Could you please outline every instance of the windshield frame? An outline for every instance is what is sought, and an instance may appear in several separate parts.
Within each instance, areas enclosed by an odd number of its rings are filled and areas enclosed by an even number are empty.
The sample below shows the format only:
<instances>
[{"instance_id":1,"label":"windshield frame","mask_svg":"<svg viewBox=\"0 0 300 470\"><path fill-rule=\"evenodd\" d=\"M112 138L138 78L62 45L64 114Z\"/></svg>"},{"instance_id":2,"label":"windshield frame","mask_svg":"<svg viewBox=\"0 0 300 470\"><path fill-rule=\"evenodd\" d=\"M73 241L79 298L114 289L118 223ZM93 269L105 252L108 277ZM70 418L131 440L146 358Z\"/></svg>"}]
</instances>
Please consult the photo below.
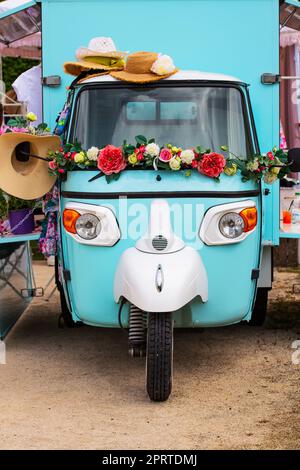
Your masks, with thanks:
<instances>
[{"instance_id":1,"label":"windshield frame","mask_svg":"<svg viewBox=\"0 0 300 470\"><path fill-rule=\"evenodd\" d=\"M177 86L184 87L203 87L234 88L240 92L242 109L245 126L245 134L249 144L250 155L259 154L259 147L253 112L251 104L249 92L247 84L239 82L202 80L170 80L168 81L162 81L149 84L133 84L119 81L117 82L96 82L83 84L78 86L79 90L77 92L73 101L72 113L67 132L67 142L74 142L74 137L75 125L79 108L78 104L81 93L87 90L98 89L132 88L146 89L145 91L152 88L163 87L173 88Z\"/></svg>"}]
</instances>

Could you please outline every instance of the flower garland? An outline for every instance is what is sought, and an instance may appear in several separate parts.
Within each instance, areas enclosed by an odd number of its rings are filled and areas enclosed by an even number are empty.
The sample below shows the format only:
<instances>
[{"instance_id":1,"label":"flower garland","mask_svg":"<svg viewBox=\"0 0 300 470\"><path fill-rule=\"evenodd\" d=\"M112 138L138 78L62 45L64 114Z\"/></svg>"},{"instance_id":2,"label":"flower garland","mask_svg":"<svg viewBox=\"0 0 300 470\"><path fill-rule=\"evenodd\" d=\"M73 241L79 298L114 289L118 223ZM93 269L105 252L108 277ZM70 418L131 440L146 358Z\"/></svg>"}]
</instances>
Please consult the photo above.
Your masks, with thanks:
<instances>
[{"instance_id":1,"label":"flower garland","mask_svg":"<svg viewBox=\"0 0 300 470\"><path fill-rule=\"evenodd\" d=\"M209 149L204 149L200 146L189 149L183 149L169 144L163 147L159 147L153 138L148 140L140 134L136 138L136 145L129 144L125 140L121 147L116 147L112 145L108 145L103 148L92 147L85 152L79 143L63 145L58 151L49 153L49 173L59 176L76 169L89 170L99 169L100 173L95 177L105 176L107 181L116 180L125 169L158 169L175 171L186 170L186 176L190 176L193 170L201 174L219 181L221 175L234 176L239 170L243 181L253 180L258 181L262 180L268 184L272 184L278 179L282 178L290 171L287 162L287 153L276 148L264 155L256 155L244 160L230 152L226 146L222 146L221 150L226 156L220 153L213 152Z\"/></svg>"},{"instance_id":2,"label":"flower garland","mask_svg":"<svg viewBox=\"0 0 300 470\"><path fill-rule=\"evenodd\" d=\"M2 125L0 128L0 136L7 133L25 133L33 135L51 135L50 129L46 123L42 123L37 126L34 126L33 123L37 120L37 116L33 112L29 112L25 117L16 117L8 121L7 125Z\"/></svg>"}]
</instances>

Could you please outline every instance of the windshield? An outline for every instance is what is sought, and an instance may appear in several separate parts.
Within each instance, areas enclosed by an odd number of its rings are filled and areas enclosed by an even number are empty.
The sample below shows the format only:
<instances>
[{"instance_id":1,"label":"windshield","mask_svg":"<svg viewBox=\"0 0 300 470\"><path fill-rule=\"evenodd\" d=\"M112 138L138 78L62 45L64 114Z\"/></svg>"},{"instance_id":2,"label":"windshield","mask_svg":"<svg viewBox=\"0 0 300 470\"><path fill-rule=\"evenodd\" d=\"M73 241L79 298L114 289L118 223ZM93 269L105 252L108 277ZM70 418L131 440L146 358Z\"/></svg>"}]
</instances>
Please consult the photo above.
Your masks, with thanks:
<instances>
[{"instance_id":1,"label":"windshield","mask_svg":"<svg viewBox=\"0 0 300 470\"><path fill-rule=\"evenodd\" d=\"M135 136L144 135L147 139L154 138L160 146L170 143L176 146L184 148L192 148L200 145L205 148L214 151L220 151L220 146L227 146L236 155L246 158L251 152L251 144L245 121L241 91L235 88L216 86L177 86L133 87L85 88L79 93L75 115L75 120L72 131L71 141L77 140L85 150L92 146L102 147L108 144L112 144L116 146L122 145L125 139L128 143L135 143Z\"/></svg>"}]
</instances>

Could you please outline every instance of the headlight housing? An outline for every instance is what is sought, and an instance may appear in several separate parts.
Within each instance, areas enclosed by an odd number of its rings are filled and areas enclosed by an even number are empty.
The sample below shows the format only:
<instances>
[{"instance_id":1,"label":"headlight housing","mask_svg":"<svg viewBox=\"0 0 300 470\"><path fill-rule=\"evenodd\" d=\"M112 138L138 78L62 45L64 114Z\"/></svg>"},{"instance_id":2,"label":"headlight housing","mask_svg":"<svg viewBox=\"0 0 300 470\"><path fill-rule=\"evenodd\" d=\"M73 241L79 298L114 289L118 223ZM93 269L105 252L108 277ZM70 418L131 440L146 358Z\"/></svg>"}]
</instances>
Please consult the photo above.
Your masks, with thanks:
<instances>
[{"instance_id":1,"label":"headlight housing","mask_svg":"<svg viewBox=\"0 0 300 470\"><path fill-rule=\"evenodd\" d=\"M239 243L246 239L256 228L258 223L258 213L255 201L248 200L238 202L222 204L209 208L205 214L200 226L199 233L200 238L206 245L210 246L225 245Z\"/></svg>"},{"instance_id":2,"label":"headlight housing","mask_svg":"<svg viewBox=\"0 0 300 470\"><path fill-rule=\"evenodd\" d=\"M75 226L77 235L86 240L91 240L96 238L99 234L101 230L101 223L98 217L92 214L86 213L80 216L76 221L76 222Z\"/></svg>"},{"instance_id":3,"label":"headlight housing","mask_svg":"<svg viewBox=\"0 0 300 470\"><path fill-rule=\"evenodd\" d=\"M108 207L82 203L71 202L67 202L62 215L62 221L66 233L74 239L77 243L94 246L112 247L120 240L121 234L116 217L113 211Z\"/></svg>"},{"instance_id":4,"label":"headlight housing","mask_svg":"<svg viewBox=\"0 0 300 470\"><path fill-rule=\"evenodd\" d=\"M242 218L240 214L233 212L229 212L224 215L220 218L219 225L219 229L223 236L227 238L232 239L240 237L244 231L245 225L244 219Z\"/></svg>"}]
</instances>

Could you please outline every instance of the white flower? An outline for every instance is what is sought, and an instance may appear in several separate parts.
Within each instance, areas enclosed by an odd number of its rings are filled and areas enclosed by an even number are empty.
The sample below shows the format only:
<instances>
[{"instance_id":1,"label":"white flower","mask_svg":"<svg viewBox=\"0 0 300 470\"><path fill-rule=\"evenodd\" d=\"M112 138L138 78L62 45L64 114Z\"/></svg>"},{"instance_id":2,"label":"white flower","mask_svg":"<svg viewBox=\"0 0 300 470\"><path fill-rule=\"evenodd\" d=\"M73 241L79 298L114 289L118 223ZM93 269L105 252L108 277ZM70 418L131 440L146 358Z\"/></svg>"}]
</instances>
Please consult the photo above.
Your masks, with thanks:
<instances>
[{"instance_id":1,"label":"white flower","mask_svg":"<svg viewBox=\"0 0 300 470\"><path fill-rule=\"evenodd\" d=\"M32 126L30 126L32 125L28 126L27 130L29 131L27 132L33 135L37 134L36 133L36 129Z\"/></svg>"},{"instance_id":2,"label":"white flower","mask_svg":"<svg viewBox=\"0 0 300 470\"><path fill-rule=\"evenodd\" d=\"M175 70L175 66L171 57L167 55L159 55L159 56L156 61L152 64L151 71L156 74L159 75L165 75L171 73Z\"/></svg>"},{"instance_id":3,"label":"white flower","mask_svg":"<svg viewBox=\"0 0 300 470\"><path fill-rule=\"evenodd\" d=\"M195 157L194 151L190 149L186 149L188 150L183 150L180 155L180 158L183 163L190 165L194 159Z\"/></svg>"},{"instance_id":4,"label":"white flower","mask_svg":"<svg viewBox=\"0 0 300 470\"><path fill-rule=\"evenodd\" d=\"M87 156L88 160L93 161L97 161L99 153L99 148L95 147L91 147L87 152Z\"/></svg>"},{"instance_id":5,"label":"white flower","mask_svg":"<svg viewBox=\"0 0 300 470\"><path fill-rule=\"evenodd\" d=\"M171 170L176 171L178 171L180 169L181 165L181 161L179 157L175 157L177 158L173 158L169 163L169 167L170 165Z\"/></svg>"},{"instance_id":6,"label":"white flower","mask_svg":"<svg viewBox=\"0 0 300 470\"><path fill-rule=\"evenodd\" d=\"M247 163L246 166L247 170L252 171L256 171L259 167L259 163L258 159L254 159L254 160Z\"/></svg>"},{"instance_id":7,"label":"white flower","mask_svg":"<svg viewBox=\"0 0 300 470\"><path fill-rule=\"evenodd\" d=\"M159 146L155 143L149 143L145 148L145 152L146 154L151 156L152 157L157 157L159 154L160 150Z\"/></svg>"}]
</instances>

